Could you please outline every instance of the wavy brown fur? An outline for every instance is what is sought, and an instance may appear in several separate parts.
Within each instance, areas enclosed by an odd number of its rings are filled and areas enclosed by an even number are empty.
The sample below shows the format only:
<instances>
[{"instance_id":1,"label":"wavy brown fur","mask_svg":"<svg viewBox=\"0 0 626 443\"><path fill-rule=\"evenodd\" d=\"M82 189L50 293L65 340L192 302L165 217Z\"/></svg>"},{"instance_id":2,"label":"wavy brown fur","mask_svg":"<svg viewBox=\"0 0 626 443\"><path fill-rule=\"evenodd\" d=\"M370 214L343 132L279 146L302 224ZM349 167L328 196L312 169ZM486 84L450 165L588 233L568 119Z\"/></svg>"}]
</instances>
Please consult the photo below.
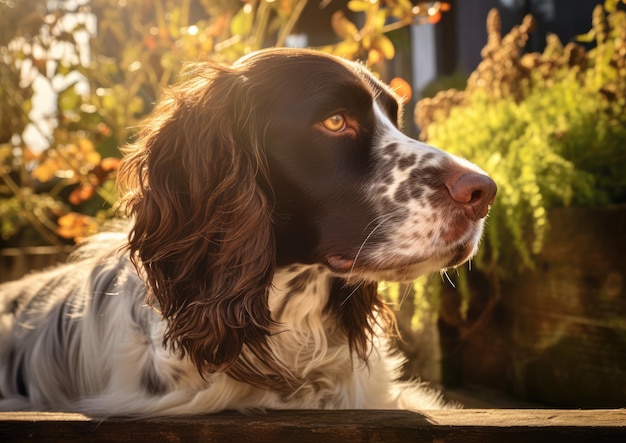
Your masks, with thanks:
<instances>
[{"instance_id":1,"label":"wavy brown fur","mask_svg":"<svg viewBox=\"0 0 626 443\"><path fill-rule=\"evenodd\" d=\"M198 64L188 70L185 79L171 90L146 123L137 142L127 149L120 171L119 185L126 192L123 201L127 213L136 219L128 242L131 256L137 268L143 270L151 291L150 303L158 302L158 308L169 323L164 339L183 355L188 354L201 372L226 370L234 364L245 344L268 366L283 373L266 343L272 321L267 304L267 292L273 276L275 249L271 224L271 206L258 184L267 181L265 162L254 137L239 137L239 130L246 119L245 106L228 99L240 78L227 67Z\"/></svg>"},{"instance_id":2,"label":"wavy brown fur","mask_svg":"<svg viewBox=\"0 0 626 443\"><path fill-rule=\"evenodd\" d=\"M371 348L370 344L372 336L376 335L375 326L378 326L391 337L397 337L398 333L395 315L381 297L376 283L362 283L355 287L348 285L341 279L335 279L333 283L332 294L326 309L337 317L348 339L350 348L365 363Z\"/></svg>"}]
</instances>

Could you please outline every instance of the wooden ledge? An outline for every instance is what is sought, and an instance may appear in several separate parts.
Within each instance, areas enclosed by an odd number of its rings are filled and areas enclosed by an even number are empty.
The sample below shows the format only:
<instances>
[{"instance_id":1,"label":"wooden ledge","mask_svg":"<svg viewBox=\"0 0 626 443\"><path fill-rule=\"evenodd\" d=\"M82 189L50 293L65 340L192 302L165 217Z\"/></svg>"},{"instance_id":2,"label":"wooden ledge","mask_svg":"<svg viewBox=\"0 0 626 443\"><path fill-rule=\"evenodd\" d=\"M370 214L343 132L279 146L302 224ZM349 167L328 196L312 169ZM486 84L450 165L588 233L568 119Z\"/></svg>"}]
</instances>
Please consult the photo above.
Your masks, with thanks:
<instances>
[{"instance_id":1,"label":"wooden ledge","mask_svg":"<svg viewBox=\"0 0 626 443\"><path fill-rule=\"evenodd\" d=\"M0 413L0 439L4 442L41 442L45 441L82 442L155 442L166 441L247 442L253 441L314 443L345 442L412 442L421 441L443 443L502 442L611 442L626 441L626 410L499 410L475 409L415 412L379 410L305 411L295 410L245 414L230 412L203 416L148 419L110 418L104 420L92 418L80 414L21 412Z\"/></svg>"}]
</instances>

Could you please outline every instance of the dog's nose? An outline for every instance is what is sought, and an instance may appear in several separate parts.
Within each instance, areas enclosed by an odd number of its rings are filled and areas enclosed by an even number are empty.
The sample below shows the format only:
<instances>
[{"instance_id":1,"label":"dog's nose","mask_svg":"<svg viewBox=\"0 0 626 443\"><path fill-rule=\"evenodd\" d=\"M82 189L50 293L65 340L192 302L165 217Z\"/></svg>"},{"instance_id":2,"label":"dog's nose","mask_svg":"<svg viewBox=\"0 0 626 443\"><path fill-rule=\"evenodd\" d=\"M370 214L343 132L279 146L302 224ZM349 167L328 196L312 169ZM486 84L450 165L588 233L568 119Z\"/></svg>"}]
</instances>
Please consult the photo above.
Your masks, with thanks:
<instances>
[{"instance_id":1,"label":"dog's nose","mask_svg":"<svg viewBox=\"0 0 626 443\"><path fill-rule=\"evenodd\" d=\"M460 174L456 174L445 182L447 188L452 199L463 205L465 212L470 219L475 220L486 217L489 210L489 206L493 203L497 190L496 184L489 176L471 171Z\"/></svg>"}]
</instances>

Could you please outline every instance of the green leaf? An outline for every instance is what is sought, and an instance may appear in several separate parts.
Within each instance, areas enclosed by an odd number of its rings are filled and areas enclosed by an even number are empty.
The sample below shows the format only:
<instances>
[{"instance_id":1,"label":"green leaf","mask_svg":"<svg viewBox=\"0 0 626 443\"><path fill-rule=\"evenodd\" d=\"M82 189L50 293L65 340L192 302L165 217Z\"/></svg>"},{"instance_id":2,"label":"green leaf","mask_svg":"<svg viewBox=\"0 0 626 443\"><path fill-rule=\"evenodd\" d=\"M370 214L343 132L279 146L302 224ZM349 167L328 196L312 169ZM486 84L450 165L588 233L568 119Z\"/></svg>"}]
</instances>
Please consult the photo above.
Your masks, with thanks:
<instances>
[{"instance_id":1,"label":"green leaf","mask_svg":"<svg viewBox=\"0 0 626 443\"><path fill-rule=\"evenodd\" d=\"M82 98L77 94L75 88L76 82L73 82L67 87L59 93L58 101L61 111L78 111L79 108L82 102Z\"/></svg>"},{"instance_id":2,"label":"green leaf","mask_svg":"<svg viewBox=\"0 0 626 443\"><path fill-rule=\"evenodd\" d=\"M610 13L616 11L620 0L605 0L604 5L605 10Z\"/></svg>"},{"instance_id":3,"label":"green leaf","mask_svg":"<svg viewBox=\"0 0 626 443\"><path fill-rule=\"evenodd\" d=\"M131 114L134 114L139 115L143 112L144 108L144 103L140 96L135 96L133 97L132 97L128 105L128 109Z\"/></svg>"},{"instance_id":4,"label":"green leaf","mask_svg":"<svg viewBox=\"0 0 626 443\"><path fill-rule=\"evenodd\" d=\"M595 41L596 35L595 31L594 30L590 30L590 31L584 34L581 34L576 36L576 40L585 43L590 43Z\"/></svg>"},{"instance_id":5,"label":"green leaf","mask_svg":"<svg viewBox=\"0 0 626 443\"><path fill-rule=\"evenodd\" d=\"M390 60L395 56L395 49L393 44L391 40L384 34L379 34L373 42L372 47L380 51L383 55L385 59Z\"/></svg>"},{"instance_id":6,"label":"green leaf","mask_svg":"<svg viewBox=\"0 0 626 443\"><path fill-rule=\"evenodd\" d=\"M65 63L61 61L57 63L56 69L56 73L60 75L65 76L76 69L76 67Z\"/></svg>"},{"instance_id":7,"label":"green leaf","mask_svg":"<svg viewBox=\"0 0 626 443\"><path fill-rule=\"evenodd\" d=\"M355 12L364 12L368 10L372 7L372 2L371 4L369 0L352 0L347 3L347 8L352 11Z\"/></svg>"},{"instance_id":8,"label":"green leaf","mask_svg":"<svg viewBox=\"0 0 626 443\"><path fill-rule=\"evenodd\" d=\"M332 16L331 21L331 25L335 33L342 39L353 39L356 34L358 34L358 29L354 23L345 17L344 13L340 10L335 12Z\"/></svg>"},{"instance_id":9,"label":"green leaf","mask_svg":"<svg viewBox=\"0 0 626 443\"><path fill-rule=\"evenodd\" d=\"M254 17L254 15L251 10L247 12L247 8L242 8L236 13L231 22L231 26L230 27L232 35L238 35L245 36L249 35L252 29Z\"/></svg>"}]
</instances>

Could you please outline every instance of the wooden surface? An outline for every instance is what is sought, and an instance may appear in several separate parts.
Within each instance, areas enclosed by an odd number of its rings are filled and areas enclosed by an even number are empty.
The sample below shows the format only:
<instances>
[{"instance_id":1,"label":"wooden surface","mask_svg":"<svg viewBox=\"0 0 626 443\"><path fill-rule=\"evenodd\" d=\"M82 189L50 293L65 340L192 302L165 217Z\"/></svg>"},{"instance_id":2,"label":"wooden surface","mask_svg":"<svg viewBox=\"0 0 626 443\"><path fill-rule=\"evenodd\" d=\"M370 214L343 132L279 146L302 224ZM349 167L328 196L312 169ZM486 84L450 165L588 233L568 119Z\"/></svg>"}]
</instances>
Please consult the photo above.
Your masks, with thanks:
<instances>
[{"instance_id":1,"label":"wooden surface","mask_svg":"<svg viewBox=\"0 0 626 443\"><path fill-rule=\"evenodd\" d=\"M44 442L48 441L77 442L182 442L191 441L214 442L247 442L254 441L307 443L352 442L434 442L438 443L507 442L626 442L626 410L457 410L416 412L402 411L279 411L245 414L230 412L206 416L151 419L110 418L105 420L93 419L80 414L11 412L0 414L0 442Z\"/></svg>"}]
</instances>

